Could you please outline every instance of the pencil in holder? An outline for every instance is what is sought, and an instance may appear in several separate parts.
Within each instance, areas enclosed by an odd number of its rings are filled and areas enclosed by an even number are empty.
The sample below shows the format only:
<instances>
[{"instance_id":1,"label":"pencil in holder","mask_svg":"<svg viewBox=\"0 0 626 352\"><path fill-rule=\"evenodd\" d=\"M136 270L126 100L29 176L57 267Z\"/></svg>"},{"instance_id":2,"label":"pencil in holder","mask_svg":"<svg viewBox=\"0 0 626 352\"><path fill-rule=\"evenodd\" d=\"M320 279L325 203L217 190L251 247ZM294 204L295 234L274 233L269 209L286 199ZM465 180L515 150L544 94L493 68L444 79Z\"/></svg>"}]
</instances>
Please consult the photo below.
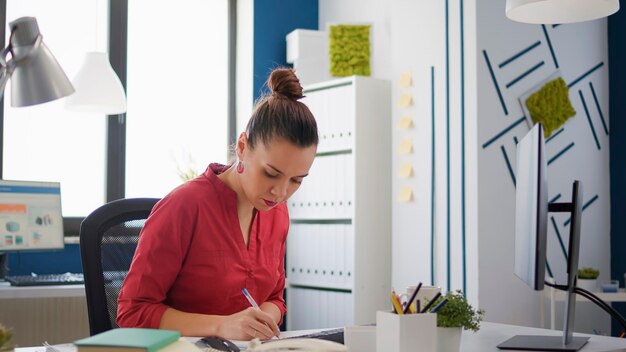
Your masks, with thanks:
<instances>
[{"instance_id":1,"label":"pencil in holder","mask_svg":"<svg viewBox=\"0 0 626 352\"><path fill-rule=\"evenodd\" d=\"M378 311L376 317L376 345L377 351L386 351L409 352L419 351L422 352L435 352L437 348L436 327L437 320L435 314L431 313L399 315L388 311Z\"/></svg>"}]
</instances>

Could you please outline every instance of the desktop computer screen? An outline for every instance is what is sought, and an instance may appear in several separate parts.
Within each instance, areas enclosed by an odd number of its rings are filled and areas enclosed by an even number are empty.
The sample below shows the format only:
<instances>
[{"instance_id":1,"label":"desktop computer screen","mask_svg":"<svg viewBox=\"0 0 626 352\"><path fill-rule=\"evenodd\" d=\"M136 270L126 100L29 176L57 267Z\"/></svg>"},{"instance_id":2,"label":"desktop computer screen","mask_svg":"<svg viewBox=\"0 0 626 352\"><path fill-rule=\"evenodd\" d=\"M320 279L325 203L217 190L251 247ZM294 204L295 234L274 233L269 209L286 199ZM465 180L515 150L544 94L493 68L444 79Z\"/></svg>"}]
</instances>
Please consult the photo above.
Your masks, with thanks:
<instances>
[{"instance_id":1,"label":"desktop computer screen","mask_svg":"<svg viewBox=\"0 0 626 352\"><path fill-rule=\"evenodd\" d=\"M547 163L545 157L543 127L537 123L526 136L518 143L517 150L516 188L515 239L515 262L514 273L529 286L536 290L542 290L544 285L546 262L547 225L548 203L547 178Z\"/></svg>"},{"instance_id":2,"label":"desktop computer screen","mask_svg":"<svg viewBox=\"0 0 626 352\"><path fill-rule=\"evenodd\" d=\"M60 183L56 182L44 182L0 180L0 254L5 252L35 250L64 249L64 240L63 221L61 208Z\"/></svg>"},{"instance_id":3,"label":"desktop computer screen","mask_svg":"<svg viewBox=\"0 0 626 352\"><path fill-rule=\"evenodd\" d=\"M574 181L572 189L572 202L548 204L547 162L545 156L545 143L542 125L538 123L531 130L517 145L515 231L515 254L514 274L535 290L542 290L544 286L547 245L547 222L548 212L565 212L571 215L567 271L568 275L566 307L565 306L563 336L517 335L498 345L500 349L512 350L565 351L577 351L587 343L588 337L573 337L572 331L575 309L575 299L574 295L580 240L580 232L582 185L580 181Z\"/></svg>"}]
</instances>

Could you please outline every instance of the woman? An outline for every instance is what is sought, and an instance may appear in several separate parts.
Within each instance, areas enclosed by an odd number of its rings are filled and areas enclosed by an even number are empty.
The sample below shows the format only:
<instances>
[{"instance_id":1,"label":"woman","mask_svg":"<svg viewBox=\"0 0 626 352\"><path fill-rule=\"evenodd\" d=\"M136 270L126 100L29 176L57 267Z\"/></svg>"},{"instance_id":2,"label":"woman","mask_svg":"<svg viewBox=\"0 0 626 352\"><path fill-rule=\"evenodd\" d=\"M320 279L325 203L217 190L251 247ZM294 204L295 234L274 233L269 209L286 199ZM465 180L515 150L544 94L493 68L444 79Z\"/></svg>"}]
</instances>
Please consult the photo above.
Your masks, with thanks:
<instances>
[{"instance_id":1,"label":"woman","mask_svg":"<svg viewBox=\"0 0 626 352\"><path fill-rule=\"evenodd\" d=\"M216 336L240 340L255 338L267 339L279 334L278 327L286 311L283 295L285 282L284 259L289 220L285 201L297 190L308 173L314 159L318 142L317 125L309 109L297 100L303 97L300 83L291 69L280 68L272 72L267 83L272 93L257 102L245 132L239 136L236 146L237 161L229 166L211 164L201 176L176 188L155 206L145 224L128 274L119 295L117 321L119 327L146 327L178 330L185 336ZM261 309L254 309L241 291L247 289Z\"/></svg>"}]
</instances>

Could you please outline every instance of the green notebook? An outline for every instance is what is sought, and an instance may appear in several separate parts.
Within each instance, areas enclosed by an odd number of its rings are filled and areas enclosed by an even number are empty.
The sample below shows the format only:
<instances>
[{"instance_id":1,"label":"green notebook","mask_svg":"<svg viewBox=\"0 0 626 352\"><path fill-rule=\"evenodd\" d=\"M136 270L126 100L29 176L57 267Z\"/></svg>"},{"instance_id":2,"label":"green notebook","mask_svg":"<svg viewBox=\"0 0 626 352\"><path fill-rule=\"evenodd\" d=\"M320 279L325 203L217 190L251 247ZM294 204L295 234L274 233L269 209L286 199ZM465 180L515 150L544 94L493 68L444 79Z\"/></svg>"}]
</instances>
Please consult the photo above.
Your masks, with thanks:
<instances>
[{"instance_id":1,"label":"green notebook","mask_svg":"<svg viewBox=\"0 0 626 352\"><path fill-rule=\"evenodd\" d=\"M137 328L117 328L86 338L75 341L74 342L80 352L114 351L119 352L131 352L138 351L155 352L175 342L181 337L179 331Z\"/></svg>"}]
</instances>

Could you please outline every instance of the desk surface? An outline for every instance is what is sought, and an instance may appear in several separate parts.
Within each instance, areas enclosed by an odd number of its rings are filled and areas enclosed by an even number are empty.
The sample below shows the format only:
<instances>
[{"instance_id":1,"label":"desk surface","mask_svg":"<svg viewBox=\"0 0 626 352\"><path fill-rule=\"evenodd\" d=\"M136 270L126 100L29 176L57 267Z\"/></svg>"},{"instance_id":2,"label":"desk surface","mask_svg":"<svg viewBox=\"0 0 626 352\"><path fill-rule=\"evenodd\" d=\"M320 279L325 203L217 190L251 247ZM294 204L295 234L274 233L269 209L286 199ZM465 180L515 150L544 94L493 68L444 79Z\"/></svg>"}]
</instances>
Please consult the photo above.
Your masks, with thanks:
<instances>
[{"instance_id":1,"label":"desk surface","mask_svg":"<svg viewBox=\"0 0 626 352\"><path fill-rule=\"evenodd\" d=\"M0 282L0 299L19 298L45 298L68 297L85 297L85 290L84 285L71 285L37 286L12 286L7 282Z\"/></svg>"},{"instance_id":2,"label":"desk surface","mask_svg":"<svg viewBox=\"0 0 626 352\"><path fill-rule=\"evenodd\" d=\"M480 330L477 334L470 331L463 331L461 346L461 352L480 352L499 351L496 346L502 342L515 335L523 334L530 335L541 335L562 336L561 331L525 327L503 324L483 322ZM580 352L621 351L626 351L626 339L584 334L573 334L576 336L586 336L591 337L589 341ZM15 352L46 352L46 347L31 347L29 348L17 348ZM54 346L61 352L73 352L77 350L70 344ZM309 330L305 331L297 331L285 332L280 336L296 336L304 333L308 333L315 330Z\"/></svg>"}]
</instances>

